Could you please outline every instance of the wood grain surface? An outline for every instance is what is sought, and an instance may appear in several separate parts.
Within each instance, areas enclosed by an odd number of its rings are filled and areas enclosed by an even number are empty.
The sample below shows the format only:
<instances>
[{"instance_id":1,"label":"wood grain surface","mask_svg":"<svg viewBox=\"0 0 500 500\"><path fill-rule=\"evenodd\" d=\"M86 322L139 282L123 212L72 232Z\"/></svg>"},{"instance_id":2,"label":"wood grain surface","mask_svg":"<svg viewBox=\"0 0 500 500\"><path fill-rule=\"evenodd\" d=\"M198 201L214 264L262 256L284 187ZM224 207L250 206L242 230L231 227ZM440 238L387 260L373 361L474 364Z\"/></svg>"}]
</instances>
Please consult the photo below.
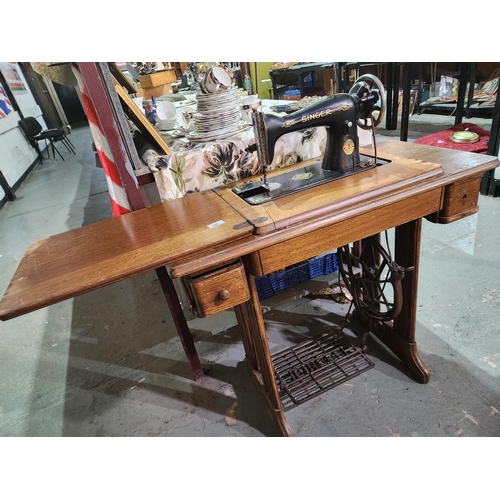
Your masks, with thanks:
<instances>
[{"instance_id":1,"label":"wood grain surface","mask_svg":"<svg viewBox=\"0 0 500 500\"><path fill-rule=\"evenodd\" d=\"M317 245L318 251L328 242L332 229L320 234L313 232L344 222L342 237L334 241L354 241L365 236L370 227L375 231L423 216L442 203L444 187L476 177L498 165L498 158L396 141L385 141L379 148L379 156L393 160L390 168L365 172L344 180L334 181L326 187L313 188L270 203L266 207L254 208L240 200L231 202L230 186L225 190L205 191L57 235L32 243L26 252L0 304L0 319L6 320L165 265L171 266L174 278L183 276L251 254L280 243L284 243L280 250L284 262L296 259L300 252L289 250L294 245L285 243L308 234L303 247L304 256L313 250L314 238L328 241ZM270 264L251 271L257 274L277 265L276 251L269 251L273 256ZM258 234L265 226L274 228L269 234ZM370 150L361 150L365 154L370 154Z\"/></svg>"},{"instance_id":2,"label":"wood grain surface","mask_svg":"<svg viewBox=\"0 0 500 500\"><path fill-rule=\"evenodd\" d=\"M265 204L268 220L256 226L255 234L265 234L301 223L307 220L341 212L353 206L367 206L385 198L396 192L409 190L414 186L432 178L437 178L443 175L443 169L439 164L398 158L388 164L312 188L277 199Z\"/></svg>"},{"instance_id":3,"label":"wood grain surface","mask_svg":"<svg viewBox=\"0 0 500 500\"><path fill-rule=\"evenodd\" d=\"M210 249L218 245L236 240L252 232L253 227L211 190L196 196L189 196L86 226L37 241L29 246L0 304L0 320L8 319L165 265L174 256L193 254L201 249Z\"/></svg>"}]
</instances>

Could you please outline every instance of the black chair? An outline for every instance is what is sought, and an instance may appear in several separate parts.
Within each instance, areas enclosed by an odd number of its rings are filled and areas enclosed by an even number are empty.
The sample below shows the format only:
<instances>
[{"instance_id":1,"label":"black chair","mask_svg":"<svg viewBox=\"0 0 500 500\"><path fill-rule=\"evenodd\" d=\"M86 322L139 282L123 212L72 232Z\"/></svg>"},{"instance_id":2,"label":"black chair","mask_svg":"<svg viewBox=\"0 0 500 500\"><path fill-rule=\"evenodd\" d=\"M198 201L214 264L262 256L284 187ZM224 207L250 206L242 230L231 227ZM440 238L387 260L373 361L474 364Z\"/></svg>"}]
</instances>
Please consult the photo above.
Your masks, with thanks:
<instances>
[{"instance_id":1,"label":"black chair","mask_svg":"<svg viewBox=\"0 0 500 500\"><path fill-rule=\"evenodd\" d=\"M60 136L56 137L54 137L54 142L60 141L64 144L67 150L71 153L76 154L74 146L71 142L66 134L62 128L59 128L56 130L60 130L64 133Z\"/></svg>"},{"instance_id":2,"label":"black chair","mask_svg":"<svg viewBox=\"0 0 500 500\"><path fill-rule=\"evenodd\" d=\"M26 117L18 121L18 124L30 143L35 149L37 151L40 164L44 160L38 144L40 141L44 141L46 145L48 140L51 147L54 158L56 151L62 160L64 159L60 152L57 149L54 144L57 141L61 141L69 152L76 154L72 143L70 142L62 128L49 129L44 130L38 121L33 117ZM50 159L50 150L48 150L48 156Z\"/></svg>"}]
</instances>

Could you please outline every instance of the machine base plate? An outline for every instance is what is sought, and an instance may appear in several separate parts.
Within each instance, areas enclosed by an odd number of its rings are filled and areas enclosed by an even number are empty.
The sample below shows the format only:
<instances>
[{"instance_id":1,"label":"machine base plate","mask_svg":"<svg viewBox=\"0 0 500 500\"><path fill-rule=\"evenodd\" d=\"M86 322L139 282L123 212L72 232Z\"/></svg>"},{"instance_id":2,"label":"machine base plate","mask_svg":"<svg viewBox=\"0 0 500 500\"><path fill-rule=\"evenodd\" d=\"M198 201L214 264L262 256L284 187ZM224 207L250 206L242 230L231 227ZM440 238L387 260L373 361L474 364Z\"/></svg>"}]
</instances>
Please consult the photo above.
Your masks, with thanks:
<instances>
[{"instance_id":1,"label":"machine base plate","mask_svg":"<svg viewBox=\"0 0 500 500\"><path fill-rule=\"evenodd\" d=\"M322 163L319 161L307 166L272 176L269 176L267 187L262 180L252 182L246 181L234 187L232 191L248 203L252 205L257 205L303 190L328 182L368 170L384 164L390 163L390 161L378 158L375 166L375 158L364 155L360 155L360 165L349 171L338 171L326 170L321 167Z\"/></svg>"}]
</instances>

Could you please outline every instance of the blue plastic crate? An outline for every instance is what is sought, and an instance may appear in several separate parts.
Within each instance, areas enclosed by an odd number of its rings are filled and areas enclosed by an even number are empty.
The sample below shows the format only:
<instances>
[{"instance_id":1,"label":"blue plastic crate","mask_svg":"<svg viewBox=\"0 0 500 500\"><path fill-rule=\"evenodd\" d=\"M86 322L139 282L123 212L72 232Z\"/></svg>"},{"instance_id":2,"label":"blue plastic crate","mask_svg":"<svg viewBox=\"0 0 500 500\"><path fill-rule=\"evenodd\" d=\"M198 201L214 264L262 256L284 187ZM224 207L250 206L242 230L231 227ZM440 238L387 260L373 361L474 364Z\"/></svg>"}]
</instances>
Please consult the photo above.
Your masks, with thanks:
<instances>
[{"instance_id":1,"label":"blue plastic crate","mask_svg":"<svg viewBox=\"0 0 500 500\"><path fill-rule=\"evenodd\" d=\"M332 253L327 255L324 257L324 274L326 275L338 270L337 255L336 253Z\"/></svg>"},{"instance_id":2,"label":"blue plastic crate","mask_svg":"<svg viewBox=\"0 0 500 500\"><path fill-rule=\"evenodd\" d=\"M268 298L274 296L274 291L271 282L267 276L261 276L259 277L255 277L255 282L258 294L260 301Z\"/></svg>"},{"instance_id":3,"label":"blue plastic crate","mask_svg":"<svg viewBox=\"0 0 500 500\"><path fill-rule=\"evenodd\" d=\"M337 257L336 253L332 253L324 256L313 259L303 264L297 265L278 273L259 277L255 277L255 281L259 299L263 300L272 296L277 292L290 288L315 277L331 273L338 270Z\"/></svg>"},{"instance_id":4,"label":"blue plastic crate","mask_svg":"<svg viewBox=\"0 0 500 500\"><path fill-rule=\"evenodd\" d=\"M296 268L298 272L299 278L299 282L304 282L309 280L311 276L310 275L310 269L309 264L307 261L306 263L298 265Z\"/></svg>"},{"instance_id":5,"label":"blue plastic crate","mask_svg":"<svg viewBox=\"0 0 500 500\"><path fill-rule=\"evenodd\" d=\"M324 273L324 262L325 258L323 257L319 257L309 261L309 268L310 278L312 278L323 275Z\"/></svg>"},{"instance_id":6,"label":"blue plastic crate","mask_svg":"<svg viewBox=\"0 0 500 500\"><path fill-rule=\"evenodd\" d=\"M298 284L299 282L299 274L297 268L292 268L270 276L269 277L274 292L280 291L289 288Z\"/></svg>"}]
</instances>

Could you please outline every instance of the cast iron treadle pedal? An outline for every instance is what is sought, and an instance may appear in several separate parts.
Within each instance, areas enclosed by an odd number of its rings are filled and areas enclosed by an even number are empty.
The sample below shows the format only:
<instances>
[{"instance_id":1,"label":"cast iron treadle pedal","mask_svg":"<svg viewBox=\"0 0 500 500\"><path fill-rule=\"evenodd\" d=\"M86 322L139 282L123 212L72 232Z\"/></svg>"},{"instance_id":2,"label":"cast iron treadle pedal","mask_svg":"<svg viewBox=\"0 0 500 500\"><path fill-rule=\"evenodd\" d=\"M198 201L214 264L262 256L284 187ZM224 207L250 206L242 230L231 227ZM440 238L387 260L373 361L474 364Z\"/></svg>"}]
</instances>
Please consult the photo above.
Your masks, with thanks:
<instances>
[{"instance_id":1,"label":"cast iron treadle pedal","mask_svg":"<svg viewBox=\"0 0 500 500\"><path fill-rule=\"evenodd\" d=\"M330 331L314 339L305 341L272 356L272 360L281 397L288 395L293 402L298 405L374 367L374 363L368 359L360 349L347 342L340 331Z\"/></svg>"}]
</instances>

